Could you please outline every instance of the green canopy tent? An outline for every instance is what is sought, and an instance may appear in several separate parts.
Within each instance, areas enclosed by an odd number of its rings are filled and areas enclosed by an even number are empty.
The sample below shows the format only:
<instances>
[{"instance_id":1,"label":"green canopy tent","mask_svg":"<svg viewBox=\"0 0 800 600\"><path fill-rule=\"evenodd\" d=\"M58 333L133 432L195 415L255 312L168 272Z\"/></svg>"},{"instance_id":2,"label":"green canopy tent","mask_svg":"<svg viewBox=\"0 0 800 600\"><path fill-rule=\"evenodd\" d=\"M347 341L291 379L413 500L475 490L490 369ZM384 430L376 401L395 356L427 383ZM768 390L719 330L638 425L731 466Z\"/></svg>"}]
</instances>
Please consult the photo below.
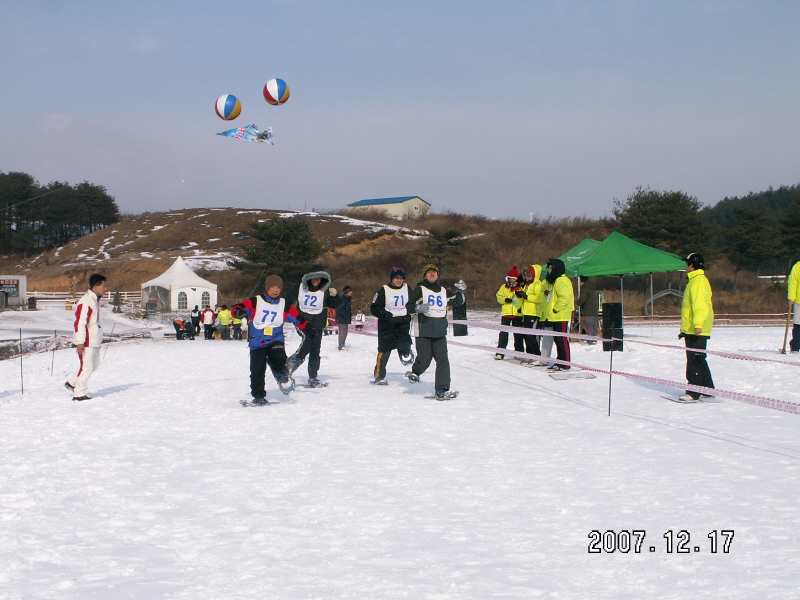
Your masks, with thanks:
<instances>
[{"instance_id":1,"label":"green canopy tent","mask_svg":"<svg viewBox=\"0 0 800 600\"><path fill-rule=\"evenodd\" d=\"M656 249L633 240L618 232L612 232L602 243L587 238L559 258L564 261L567 277L592 276L598 277L609 276L619 276L621 296L623 291L622 277L626 275L651 274L650 286L652 298L652 273L686 270L685 261L676 255Z\"/></svg>"},{"instance_id":2,"label":"green canopy tent","mask_svg":"<svg viewBox=\"0 0 800 600\"><path fill-rule=\"evenodd\" d=\"M619 276L685 270L685 261L676 255L653 248L635 241L618 232L612 232L602 243L587 238L559 258L564 261L567 277L588 276Z\"/></svg>"},{"instance_id":3,"label":"green canopy tent","mask_svg":"<svg viewBox=\"0 0 800 600\"><path fill-rule=\"evenodd\" d=\"M595 252L602 242L589 238L585 238L581 242L559 258L565 263L567 277L575 277L574 270L572 265L577 264L584 260Z\"/></svg>"}]
</instances>

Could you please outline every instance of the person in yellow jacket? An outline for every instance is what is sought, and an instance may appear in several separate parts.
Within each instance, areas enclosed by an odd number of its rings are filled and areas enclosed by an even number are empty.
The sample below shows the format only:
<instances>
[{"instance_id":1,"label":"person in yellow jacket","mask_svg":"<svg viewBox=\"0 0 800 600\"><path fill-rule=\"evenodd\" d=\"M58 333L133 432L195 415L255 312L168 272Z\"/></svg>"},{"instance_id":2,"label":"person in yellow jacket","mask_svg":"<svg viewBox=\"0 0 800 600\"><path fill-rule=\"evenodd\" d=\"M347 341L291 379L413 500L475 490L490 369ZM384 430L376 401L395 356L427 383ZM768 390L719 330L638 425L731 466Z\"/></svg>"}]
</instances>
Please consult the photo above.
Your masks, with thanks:
<instances>
[{"instance_id":1,"label":"person in yellow jacket","mask_svg":"<svg viewBox=\"0 0 800 600\"><path fill-rule=\"evenodd\" d=\"M797 354L800 349L800 260L793 267L789 275L788 284L787 296L789 303L789 309L792 313L793 323L792 338L790 342L790 353Z\"/></svg>"},{"instance_id":2,"label":"person in yellow jacket","mask_svg":"<svg viewBox=\"0 0 800 600\"><path fill-rule=\"evenodd\" d=\"M543 326L552 330L557 333L568 333L574 307L574 293L572 283L565 273L565 265L560 259L550 258L547 264L548 273L544 287L546 298L546 302L543 312ZM569 340L567 336L553 336L557 351L557 359L568 363L571 359ZM571 369L568 364L556 363L547 369L551 371L563 371Z\"/></svg>"},{"instance_id":3,"label":"person in yellow jacket","mask_svg":"<svg viewBox=\"0 0 800 600\"><path fill-rule=\"evenodd\" d=\"M523 278L525 282L524 292L525 296L522 306L522 327L530 329L536 329L539 322L544 304L543 284L540 278L542 266L533 264L523 270ZM537 356L541 356L541 351L537 334L524 335L525 347L525 351L529 354ZM533 359L528 359L523 362L533 363Z\"/></svg>"},{"instance_id":4,"label":"person in yellow jacket","mask_svg":"<svg viewBox=\"0 0 800 600\"><path fill-rule=\"evenodd\" d=\"M516 265L508 273L506 281L500 288L496 294L497 301L501 306L501 325L522 326L522 307L525 293L519 282L520 275ZM525 352L523 334L514 333L514 350L518 352ZM497 349L503 349L507 348L509 336L508 331L500 331ZM504 355L498 352L494 357L498 360L503 360Z\"/></svg>"},{"instance_id":5,"label":"person in yellow jacket","mask_svg":"<svg viewBox=\"0 0 800 600\"><path fill-rule=\"evenodd\" d=\"M230 329L232 318L233 318L231 313L227 306L228 305L223 305L222 308L217 315L221 328L221 339L226 340L230 340Z\"/></svg>"},{"instance_id":6,"label":"person in yellow jacket","mask_svg":"<svg viewBox=\"0 0 800 600\"><path fill-rule=\"evenodd\" d=\"M712 291L704 270L704 258L699 253L690 253L686 259L688 282L684 292L681 313L681 331L679 338L684 337L686 348L706 350L711 333L714 316L712 301ZM687 350L686 378L689 384L713 389L715 386L708 366L705 352L695 352ZM688 390L679 399L683 401L694 401L702 397L710 398L714 396Z\"/></svg>"}]
</instances>

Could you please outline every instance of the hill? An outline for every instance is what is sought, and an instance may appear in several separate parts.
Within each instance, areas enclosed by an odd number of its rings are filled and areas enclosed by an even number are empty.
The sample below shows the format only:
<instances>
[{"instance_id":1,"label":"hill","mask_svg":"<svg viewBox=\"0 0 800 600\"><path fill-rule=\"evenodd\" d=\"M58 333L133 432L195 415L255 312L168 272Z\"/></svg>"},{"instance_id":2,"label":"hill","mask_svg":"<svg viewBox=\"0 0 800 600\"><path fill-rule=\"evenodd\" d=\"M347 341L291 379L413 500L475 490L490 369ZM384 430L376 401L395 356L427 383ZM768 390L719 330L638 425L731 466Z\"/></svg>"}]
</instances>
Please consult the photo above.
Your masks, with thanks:
<instances>
[{"instance_id":1,"label":"hill","mask_svg":"<svg viewBox=\"0 0 800 600\"><path fill-rule=\"evenodd\" d=\"M550 257L559 256L586 237L603 240L611 231L612 222L579 218L538 220L530 223L510 219L496 220L452 213L430 215L416 221L399 221L378 213L353 218L336 214L299 213L309 217L325 251L320 260L332 275L334 288L354 287L353 307L367 311L374 292L387 281L390 269L397 265L407 270L409 283L416 284L421 278L421 267L430 261L440 265L445 283L463 279L468 283L467 301L470 308L496 308L495 293L511 267L545 263ZM0 256L0 274L27 274L29 291L67 291L74 276L77 291L85 288L90 273L101 271L108 275L113 290L128 291L139 290L142 283L163 273L179 255L201 276L219 285L221 303L230 304L259 291L259 281L230 268L227 261L243 257L243 247L256 241L248 235L250 224L277 216L295 215L284 211L214 208L210 209L188 209L128 217L122 221L37 256ZM718 313L777 312L784 309L783 289L760 281L753 275L740 275L734 284L732 268L722 259L708 272L715 292L715 306ZM647 277L628 277L624 282L626 314L641 314L641 307L650 290ZM619 278L597 279L597 288L606 291L606 301L620 301ZM682 287L683 275L675 273L656 276L655 290ZM676 314L676 303L665 300L656 312Z\"/></svg>"}]
</instances>

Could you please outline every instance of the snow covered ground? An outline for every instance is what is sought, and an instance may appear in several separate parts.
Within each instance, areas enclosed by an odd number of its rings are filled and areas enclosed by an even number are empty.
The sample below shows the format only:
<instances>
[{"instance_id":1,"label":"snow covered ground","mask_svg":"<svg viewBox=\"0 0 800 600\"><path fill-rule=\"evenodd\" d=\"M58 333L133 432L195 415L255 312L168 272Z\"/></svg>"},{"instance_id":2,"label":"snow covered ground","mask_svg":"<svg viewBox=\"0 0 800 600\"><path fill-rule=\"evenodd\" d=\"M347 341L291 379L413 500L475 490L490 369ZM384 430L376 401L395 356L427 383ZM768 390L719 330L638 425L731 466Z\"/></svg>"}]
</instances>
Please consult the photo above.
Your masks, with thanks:
<instances>
[{"instance_id":1,"label":"snow covered ground","mask_svg":"<svg viewBox=\"0 0 800 600\"><path fill-rule=\"evenodd\" d=\"M491 354L452 345L453 385L462 395L450 402L431 401L432 374L414 386L401 377L405 369L393 356L386 388L369 386L375 355L376 338L350 333L349 352L337 352L335 337L324 338L321 378L331 383L324 389L299 389L287 399L268 383L268 397L284 403L260 408L243 408L237 401L248 396L248 352L244 342L148 340L112 344L90 384L91 402L73 403L62 382L77 363L73 349L24 357L25 394L19 393L20 360L0 361L0 599L425 599L436 600L557 598L567 600L670 598L797 599L800 587L800 417L729 400L719 404L678 405L659 396L677 391L615 376L611 416L607 416L608 378L556 382L543 371L494 360ZM717 387L800 403L796 366L709 358ZM682 381L685 365L683 352L630 344L614 357L614 369ZM774 328L717 328L709 348L796 362L777 353L784 331ZM69 312L53 310L0 314L0 329L42 331L68 328ZM627 531L646 531L639 551L589 553L592 530L624 543ZM607 369L609 358L599 347L573 346L575 362ZM628 329L629 338L677 344L674 328ZM463 343L493 345L497 333L472 327ZM689 533L688 553L678 553L683 531ZM721 530L735 532L727 554ZM712 553L709 532L717 532L717 553ZM113 315L103 313L107 332ZM672 531L672 553L664 535Z\"/></svg>"}]
</instances>

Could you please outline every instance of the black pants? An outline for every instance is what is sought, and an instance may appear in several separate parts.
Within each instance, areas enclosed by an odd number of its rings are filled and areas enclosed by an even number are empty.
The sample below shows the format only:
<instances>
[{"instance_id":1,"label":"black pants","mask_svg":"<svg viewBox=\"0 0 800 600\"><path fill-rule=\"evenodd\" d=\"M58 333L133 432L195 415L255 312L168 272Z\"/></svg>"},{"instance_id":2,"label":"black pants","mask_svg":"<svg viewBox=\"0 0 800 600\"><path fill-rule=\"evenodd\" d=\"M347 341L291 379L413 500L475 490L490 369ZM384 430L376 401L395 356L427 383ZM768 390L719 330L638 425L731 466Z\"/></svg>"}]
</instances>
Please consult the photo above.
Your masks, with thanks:
<instances>
[{"instance_id":1,"label":"black pants","mask_svg":"<svg viewBox=\"0 0 800 600\"><path fill-rule=\"evenodd\" d=\"M411 351L412 342L410 334L410 325L408 321L402 319L378 320L378 353L374 373L374 377L378 379L384 379L386 376L386 367L392 351L396 349L399 354L408 355Z\"/></svg>"},{"instance_id":2,"label":"black pants","mask_svg":"<svg viewBox=\"0 0 800 600\"><path fill-rule=\"evenodd\" d=\"M435 381L435 390L449 390L451 381L450 374L450 367L447 348L447 337L433 338L427 338L415 337L417 354L416 359L412 366L412 372L417 375L421 375L427 370L430 365L432 360L436 360Z\"/></svg>"},{"instance_id":3,"label":"black pants","mask_svg":"<svg viewBox=\"0 0 800 600\"><path fill-rule=\"evenodd\" d=\"M322 337L322 330L312 329L308 329L305 333L305 337L299 349L295 354L299 360L304 360L308 355L308 373L309 379L316 379L317 377L320 365L320 356Z\"/></svg>"},{"instance_id":4,"label":"black pants","mask_svg":"<svg viewBox=\"0 0 800 600\"><path fill-rule=\"evenodd\" d=\"M528 335L524 335L525 348L525 352L539 356L541 355L541 350L539 345L538 336L534 335ZM539 321L539 317L532 315L523 315L522 326L529 329L535 329Z\"/></svg>"},{"instance_id":5,"label":"black pants","mask_svg":"<svg viewBox=\"0 0 800 600\"><path fill-rule=\"evenodd\" d=\"M286 358L286 354L283 342L276 342L266 347L254 349L250 349L250 381L251 393L254 398L266 398L265 381L265 376L267 364L269 364L273 376L285 369Z\"/></svg>"},{"instance_id":6,"label":"black pants","mask_svg":"<svg viewBox=\"0 0 800 600\"><path fill-rule=\"evenodd\" d=\"M242 340L242 334L241 323L237 323L239 324L234 324L232 325L232 329L233 339L236 340Z\"/></svg>"},{"instance_id":7,"label":"black pants","mask_svg":"<svg viewBox=\"0 0 800 600\"><path fill-rule=\"evenodd\" d=\"M687 350L686 354L687 356L686 377L689 384L711 388L715 388L711 374L707 362L707 355L703 352L692 352ZM706 349L709 337L705 336L689 334L684 334L685 344L687 348ZM700 393L692 391L685 392L694 398L699 398Z\"/></svg>"},{"instance_id":8,"label":"black pants","mask_svg":"<svg viewBox=\"0 0 800 600\"><path fill-rule=\"evenodd\" d=\"M204 324L204 337L207 341L213 339L214 328L213 324Z\"/></svg>"},{"instance_id":9,"label":"black pants","mask_svg":"<svg viewBox=\"0 0 800 600\"><path fill-rule=\"evenodd\" d=\"M794 324L792 330L792 337L790 341L790 350L795 351L800 350L800 324Z\"/></svg>"},{"instance_id":10,"label":"black pants","mask_svg":"<svg viewBox=\"0 0 800 600\"><path fill-rule=\"evenodd\" d=\"M569 362L571 358L570 346L568 337L564 336L553 336L554 343L557 351L557 359ZM551 321L550 324L554 332L568 333L569 325L569 321ZM570 369L570 365L560 365L566 369Z\"/></svg>"},{"instance_id":11,"label":"black pants","mask_svg":"<svg viewBox=\"0 0 800 600\"><path fill-rule=\"evenodd\" d=\"M514 350L520 352L525 352L524 343L524 334L518 333L514 333ZM504 349L508 346L509 334L506 330L499 333L498 346L496 347ZM515 318L503 316L501 319L501 325L516 326L520 326L522 320L519 318Z\"/></svg>"}]
</instances>

